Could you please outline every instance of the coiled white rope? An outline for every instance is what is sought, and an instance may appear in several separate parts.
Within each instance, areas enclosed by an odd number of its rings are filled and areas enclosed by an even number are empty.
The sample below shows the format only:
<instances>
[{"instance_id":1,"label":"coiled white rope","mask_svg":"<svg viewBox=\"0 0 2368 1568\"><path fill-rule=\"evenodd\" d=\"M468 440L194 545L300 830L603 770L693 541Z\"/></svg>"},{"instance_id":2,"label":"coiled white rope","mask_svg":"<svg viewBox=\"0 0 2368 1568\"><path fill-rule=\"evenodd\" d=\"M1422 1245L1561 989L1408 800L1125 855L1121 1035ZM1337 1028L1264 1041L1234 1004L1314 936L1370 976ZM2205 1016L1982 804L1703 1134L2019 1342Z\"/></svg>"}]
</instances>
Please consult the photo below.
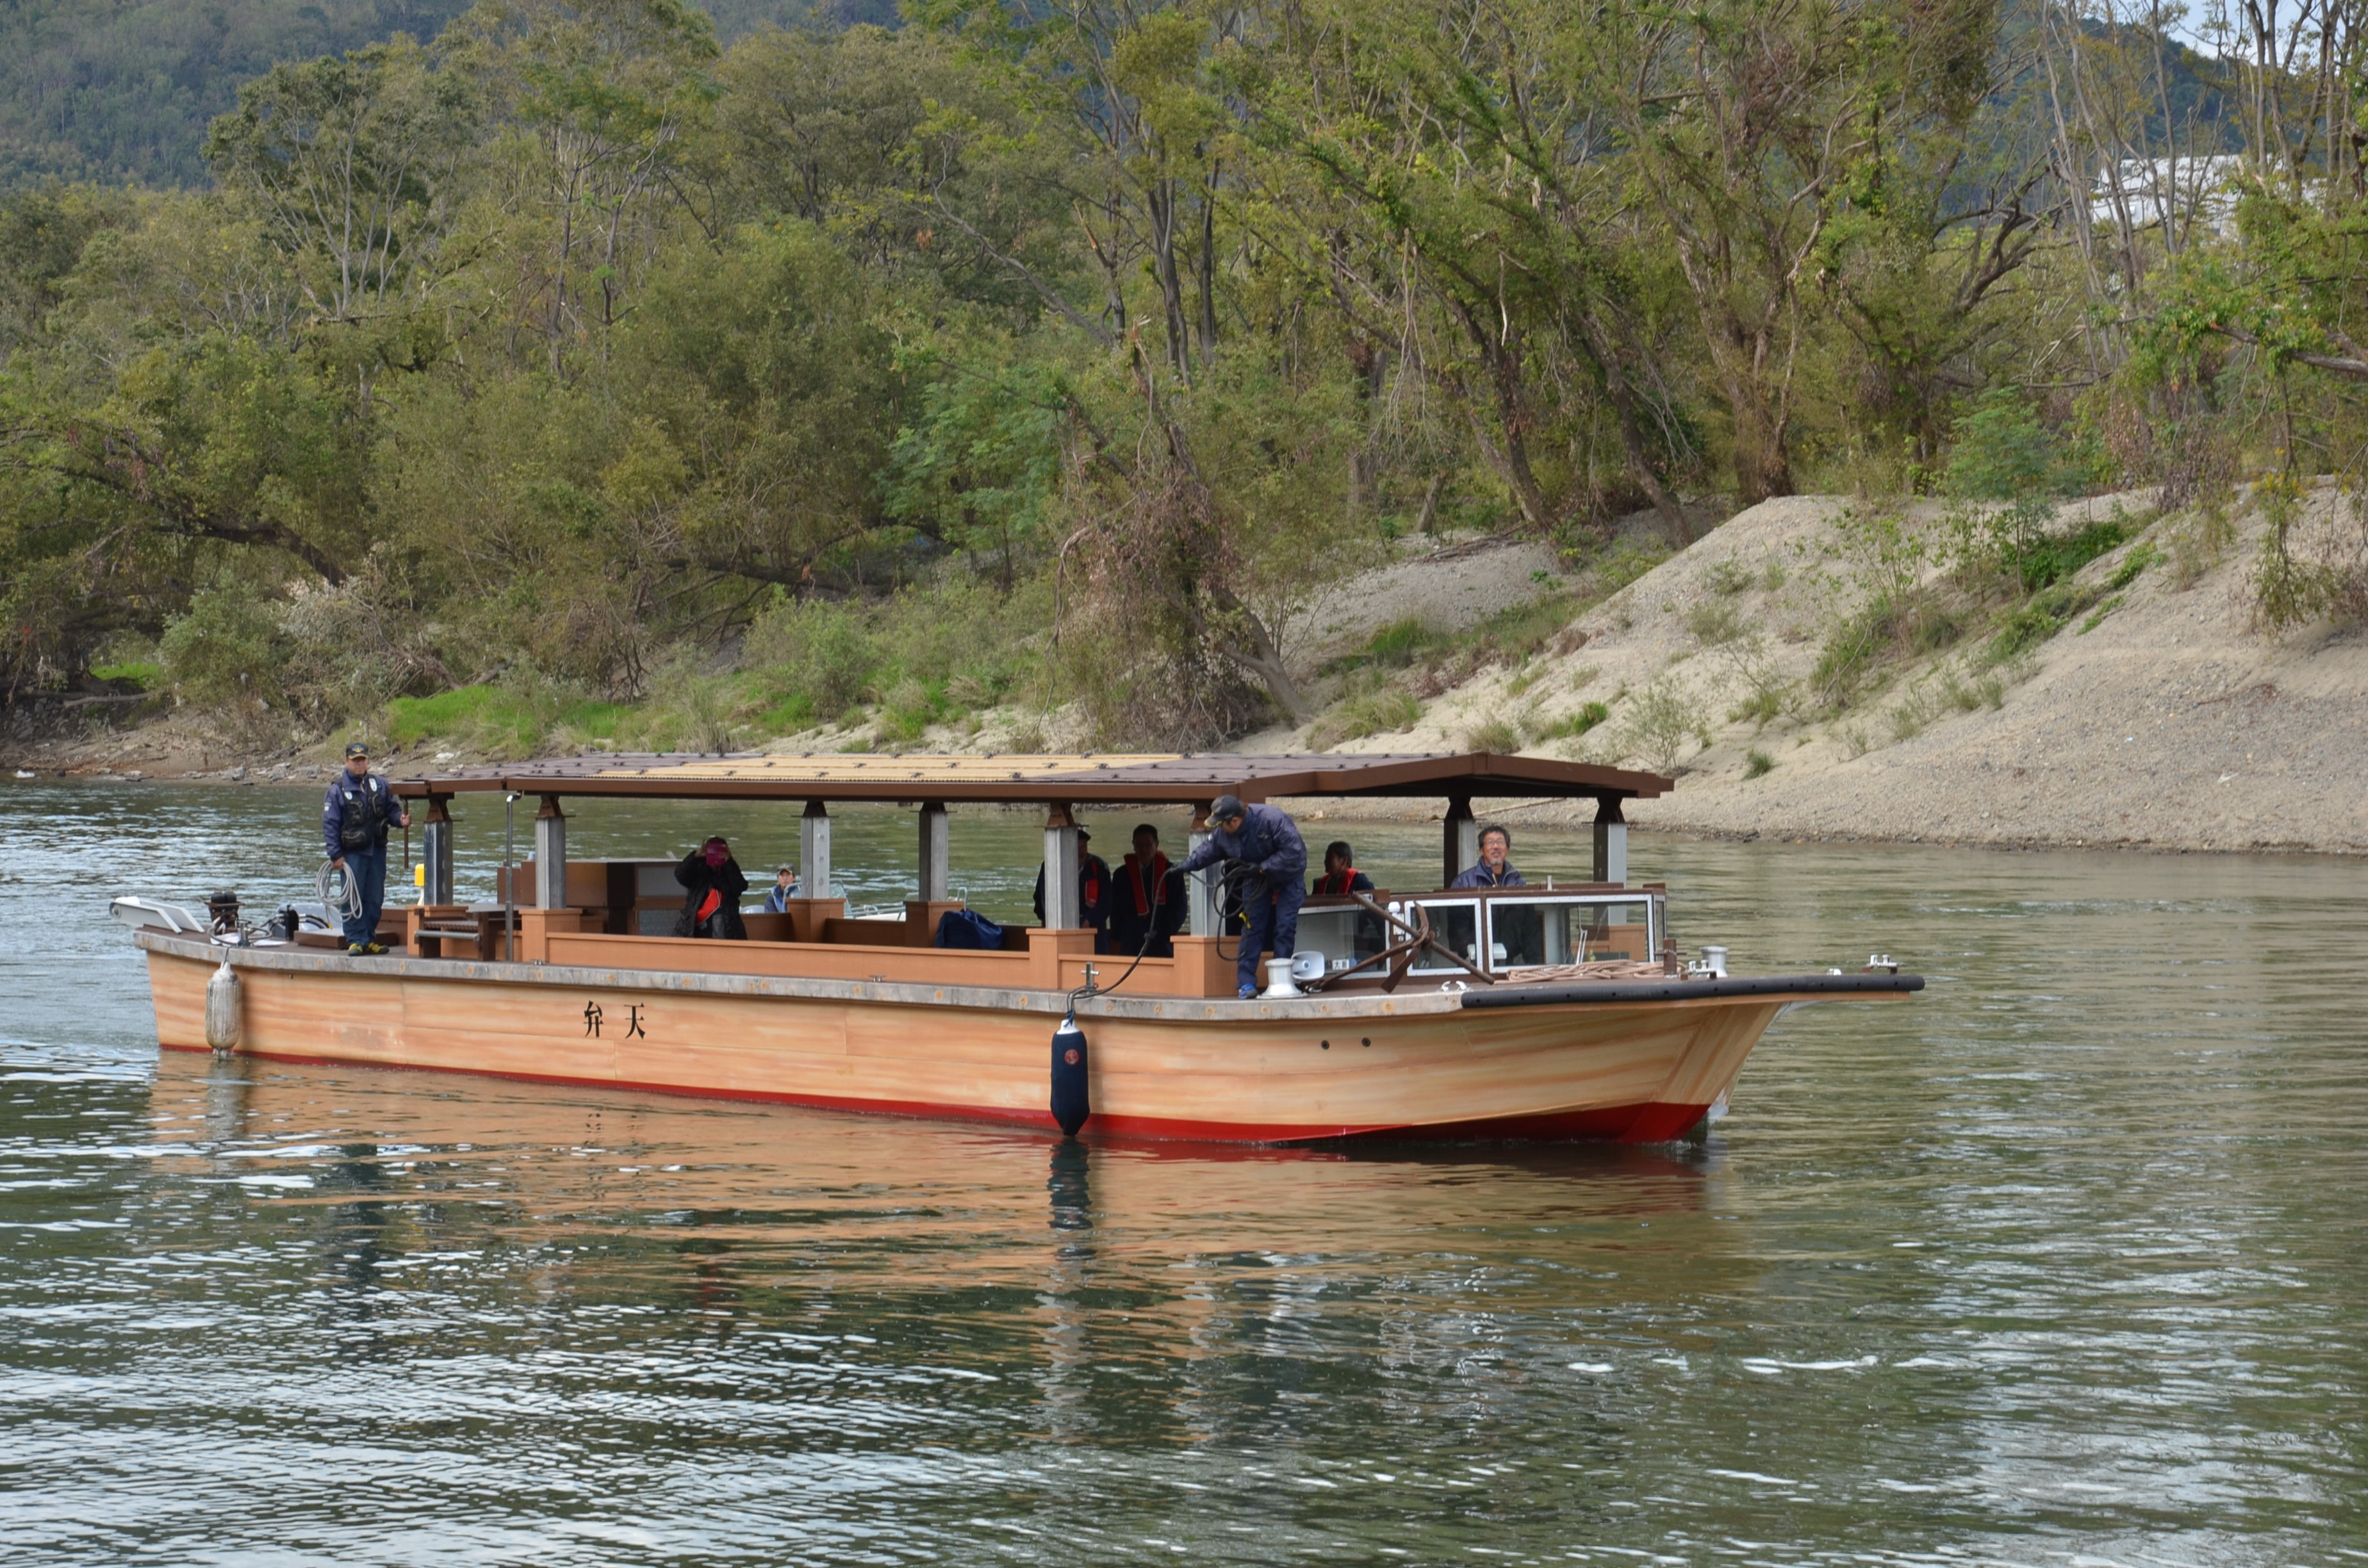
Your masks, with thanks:
<instances>
[{"instance_id":1,"label":"coiled white rope","mask_svg":"<svg viewBox=\"0 0 2368 1568\"><path fill-rule=\"evenodd\" d=\"M316 888L321 904L337 921L359 920L363 912L358 884L350 872L340 869L335 861L324 860L316 880ZM338 891L333 894L333 884Z\"/></svg>"}]
</instances>

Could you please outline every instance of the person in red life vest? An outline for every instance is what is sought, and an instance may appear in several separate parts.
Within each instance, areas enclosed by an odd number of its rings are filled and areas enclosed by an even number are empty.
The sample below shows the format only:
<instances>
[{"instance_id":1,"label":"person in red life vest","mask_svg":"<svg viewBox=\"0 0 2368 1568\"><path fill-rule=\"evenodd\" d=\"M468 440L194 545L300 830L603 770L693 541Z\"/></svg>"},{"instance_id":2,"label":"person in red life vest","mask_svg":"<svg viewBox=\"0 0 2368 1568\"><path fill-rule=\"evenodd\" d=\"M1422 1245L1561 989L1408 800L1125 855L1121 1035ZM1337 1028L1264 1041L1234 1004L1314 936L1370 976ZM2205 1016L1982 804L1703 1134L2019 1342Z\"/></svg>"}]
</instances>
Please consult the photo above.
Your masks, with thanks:
<instances>
[{"instance_id":1,"label":"person in red life vest","mask_svg":"<svg viewBox=\"0 0 2368 1568\"><path fill-rule=\"evenodd\" d=\"M1133 830L1133 852L1125 857L1116 874L1110 914L1110 950L1121 956L1174 957L1173 938L1188 915L1183 872L1172 867L1160 847L1157 828L1145 823Z\"/></svg>"},{"instance_id":2,"label":"person in red life vest","mask_svg":"<svg viewBox=\"0 0 2368 1568\"><path fill-rule=\"evenodd\" d=\"M1112 952L1110 929L1112 900L1112 876L1107 862L1086 849L1092 835L1081 826L1077 835L1079 846L1079 903L1081 926L1096 931L1096 953L1104 954ZM1039 923L1043 920L1045 912L1043 868L1041 864L1034 889L1033 906Z\"/></svg>"},{"instance_id":3,"label":"person in red life vest","mask_svg":"<svg viewBox=\"0 0 2368 1568\"><path fill-rule=\"evenodd\" d=\"M1325 871L1310 888L1313 896L1345 896L1352 892L1372 892L1375 885L1367 875L1354 869L1351 846L1346 841L1334 841L1326 846L1325 852Z\"/></svg>"},{"instance_id":4,"label":"person in red life vest","mask_svg":"<svg viewBox=\"0 0 2368 1568\"><path fill-rule=\"evenodd\" d=\"M747 936L739 908L739 898L747 889L748 881L731 855L726 841L718 835L686 856L675 869L675 878L685 889L684 906L673 931L677 937L746 940Z\"/></svg>"}]
</instances>

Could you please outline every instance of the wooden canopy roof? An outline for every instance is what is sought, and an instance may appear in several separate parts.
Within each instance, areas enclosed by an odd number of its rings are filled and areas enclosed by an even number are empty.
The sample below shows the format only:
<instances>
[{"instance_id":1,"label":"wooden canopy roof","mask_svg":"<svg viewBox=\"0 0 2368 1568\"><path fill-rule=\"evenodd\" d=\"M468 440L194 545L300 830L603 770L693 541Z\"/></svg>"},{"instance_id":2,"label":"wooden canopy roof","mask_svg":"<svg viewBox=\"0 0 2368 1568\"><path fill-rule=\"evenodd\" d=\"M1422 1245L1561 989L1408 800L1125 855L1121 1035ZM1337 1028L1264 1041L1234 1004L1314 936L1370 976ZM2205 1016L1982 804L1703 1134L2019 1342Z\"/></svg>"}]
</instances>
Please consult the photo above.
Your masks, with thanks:
<instances>
[{"instance_id":1,"label":"wooden canopy roof","mask_svg":"<svg viewBox=\"0 0 2368 1568\"><path fill-rule=\"evenodd\" d=\"M1091 802L1201 804L1224 792L1253 801L1290 796L1592 798L1604 801L1659 796L1674 782L1656 774L1493 753L1363 755L1106 754L1005 756L681 754L600 754L389 777L397 794L413 797L495 790L555 795L844 801Z\"/></svg>"}]
</instances>

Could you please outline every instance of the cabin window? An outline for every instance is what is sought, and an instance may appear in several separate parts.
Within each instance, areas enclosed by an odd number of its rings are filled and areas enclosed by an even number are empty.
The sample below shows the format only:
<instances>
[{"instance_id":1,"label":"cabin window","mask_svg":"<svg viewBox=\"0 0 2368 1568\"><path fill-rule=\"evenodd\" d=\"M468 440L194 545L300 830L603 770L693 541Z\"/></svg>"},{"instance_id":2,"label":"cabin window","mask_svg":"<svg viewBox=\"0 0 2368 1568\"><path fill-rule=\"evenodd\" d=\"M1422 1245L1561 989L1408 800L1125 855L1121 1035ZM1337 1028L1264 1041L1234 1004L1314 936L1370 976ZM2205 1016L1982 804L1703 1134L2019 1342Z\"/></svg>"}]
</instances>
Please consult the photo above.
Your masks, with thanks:
<instances>
[{"instance_id":1,"label":"cabin window","mask_svg":"<svg viewBox=\"0 0 2368 1568\"><path fill-rule=\"evenodd\" d=\"M1447 902L1426 899L1418 901L1428 915L1438 944L1461 955L1475 965L1486 966L1479 947L1479 907L1477 900ZM1427 949L1409 968L1412 973L1463 972L1460 967L1452 964Z\"/></svg>"},{"instance_id":2,"label":"cabin window","mask_svg":"<svg viewBox=\"0 0 2368 1568\"><path fill-rule=\"evenodd\" d=\"M1491 970L1536 965L1555 965L1619 959L1647 960L1655 950L1651 900L1524 900L1493 899L1488 902Z\"/></svg>"},{"instance_id":3,"label":"cabin window","mask_svg":"<svg viewBox=\"0 0 2368 1568\"><path fill-rule=\"evenodd\" d=\"M1351 968L1357 961L1381 953L1389 940L1382 917L1352 905L1302 909L1295 945L1299 953L1319 952L1326 957L1327 971Z\"/></svg>"}]
</instances>

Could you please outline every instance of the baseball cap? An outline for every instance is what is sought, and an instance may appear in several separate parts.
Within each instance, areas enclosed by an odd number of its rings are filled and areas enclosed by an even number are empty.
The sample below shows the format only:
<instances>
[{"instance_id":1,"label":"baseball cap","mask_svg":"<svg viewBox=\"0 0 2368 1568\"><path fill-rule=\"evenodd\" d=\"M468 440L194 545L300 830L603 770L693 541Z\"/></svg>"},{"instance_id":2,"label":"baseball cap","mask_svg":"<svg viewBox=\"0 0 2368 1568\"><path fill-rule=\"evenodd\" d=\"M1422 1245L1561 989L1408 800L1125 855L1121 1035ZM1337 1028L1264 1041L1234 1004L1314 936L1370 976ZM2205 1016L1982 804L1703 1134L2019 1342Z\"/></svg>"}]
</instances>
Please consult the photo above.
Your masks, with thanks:
<instances>
[{"instance_id":1,"label":"baseball cap","mask_svg":"<svg viewBox=\"0 0 2368 1568\"><path fill-rule=\"evenodd\" d=\"M365 743L358 741L348 744L344 750L344 756L348 759L359 757L367 757L370 754L370 749Z\"/></svg>"}]
</instances>

